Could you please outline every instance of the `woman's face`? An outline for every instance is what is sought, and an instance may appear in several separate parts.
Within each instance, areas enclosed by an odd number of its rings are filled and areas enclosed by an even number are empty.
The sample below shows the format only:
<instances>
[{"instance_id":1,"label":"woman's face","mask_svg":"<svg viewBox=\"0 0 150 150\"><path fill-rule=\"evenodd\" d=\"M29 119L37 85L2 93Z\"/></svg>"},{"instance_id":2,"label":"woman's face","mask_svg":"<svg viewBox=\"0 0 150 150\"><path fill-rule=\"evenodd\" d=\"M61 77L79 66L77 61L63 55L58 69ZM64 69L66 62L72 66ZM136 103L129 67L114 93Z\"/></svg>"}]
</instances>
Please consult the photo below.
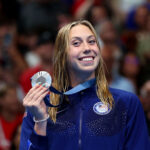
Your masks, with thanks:
<instances>
[{"instance_id":1,"label":"woman's face","mask_svg":"<svg viewBox=\"0 0 150 150\"><path fill-rule=\"evenodd\" d=\"M83 25L77 25L73 27L72 28L69 35L69 40L68 63L68 67L69 73L71 73L73 75L81 75L86 73L95 75L95 70L97 67L99 63L100 57L100 52L96 42L96 39L94 35L90 29L87 26Z\"/></svg>"}]
</instances>

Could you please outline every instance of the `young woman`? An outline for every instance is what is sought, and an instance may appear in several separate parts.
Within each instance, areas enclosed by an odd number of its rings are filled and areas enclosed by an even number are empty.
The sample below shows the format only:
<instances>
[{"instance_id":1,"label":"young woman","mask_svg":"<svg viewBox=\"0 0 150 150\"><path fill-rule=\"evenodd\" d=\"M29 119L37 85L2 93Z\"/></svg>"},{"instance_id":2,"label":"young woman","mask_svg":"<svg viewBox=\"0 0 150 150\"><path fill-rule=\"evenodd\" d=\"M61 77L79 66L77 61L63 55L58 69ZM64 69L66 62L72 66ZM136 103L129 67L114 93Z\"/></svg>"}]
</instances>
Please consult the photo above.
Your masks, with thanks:
<instances>
[{"instance_id":1,"label":"young woman","mask_svg":"<svg viewBox=\"0 0 150 150\"><path fill-rule=\"evenodd\" d=\"M23 121L21 137L20 150L93 150L99 149L104 150L149 150L149 145L148 136L143 111L139 99L133 94L119 90L113 89L109 89L104 75L103 62L100 52L100 48L96 34L94 29L88 21L83 20L79 21L73 22L61 28L57 36L55 45L54 66L54 71L53 86L58 90L64 93L65 92L72 88L83 87L75 93L63 97L63 103L58 108L50 107L48 108L43 99L49 92L48 88L45 87L40 84L36 84L28 93L23 100L27 110L27 114ZM51 104L56 105L60 103L61 96L51 92L50 97ZM86 82L88 86L83 86Z\"/></svg>"}]
</instances>

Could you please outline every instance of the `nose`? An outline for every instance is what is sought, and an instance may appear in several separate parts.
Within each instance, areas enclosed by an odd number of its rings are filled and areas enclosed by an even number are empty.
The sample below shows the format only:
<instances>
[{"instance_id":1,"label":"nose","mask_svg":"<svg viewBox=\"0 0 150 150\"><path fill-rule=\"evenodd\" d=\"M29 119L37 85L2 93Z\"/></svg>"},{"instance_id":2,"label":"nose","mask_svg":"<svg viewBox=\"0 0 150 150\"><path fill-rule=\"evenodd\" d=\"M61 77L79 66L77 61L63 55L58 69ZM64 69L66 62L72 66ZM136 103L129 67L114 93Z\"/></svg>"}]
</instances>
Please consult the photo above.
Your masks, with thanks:
<instances>
[{"instance_id":1,"label":"nose","mask_svg":"<svg viewBox=\"0 0 150 150\"><path fill-rule=\"evenodd\" d=\"M86 41L84 44L84 53L86 54L91 52L90 46Z\"/></svg>"},{"instance_id":2,"label":"nose","mask_svg":"<svg viewBox=\"0 0 150 150\"><path fill-rule=\"evenodd\" d=\"M88 54L92 51L89 49L85 49L84 52L84 54Z\"/></svg>"}]
</instances>

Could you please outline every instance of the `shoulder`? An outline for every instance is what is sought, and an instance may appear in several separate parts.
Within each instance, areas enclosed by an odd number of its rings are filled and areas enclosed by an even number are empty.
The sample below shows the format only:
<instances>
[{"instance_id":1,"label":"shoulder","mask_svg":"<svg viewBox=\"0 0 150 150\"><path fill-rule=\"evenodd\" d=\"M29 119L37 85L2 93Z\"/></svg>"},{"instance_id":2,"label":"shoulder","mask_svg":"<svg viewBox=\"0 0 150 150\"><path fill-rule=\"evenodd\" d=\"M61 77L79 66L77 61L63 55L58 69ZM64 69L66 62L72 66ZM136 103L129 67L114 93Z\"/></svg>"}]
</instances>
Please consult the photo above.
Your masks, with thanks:
<instances>
[{"instance_id":1,"label":"shoulder","mask_svg":"<svg viewBox=\"0 0 150 150\"><path fill-rule=\"evenodd\" d=\"M137 107L142 104L140 102L140 101L138 97L138 96L133 93L118 89L111 88L109 89L113 97L116 104L121 104L125 106L125 107L129 109Z\"/></svg>"},{"instance_id":2,"label":"shoulder","mask_svg":"<svg viewBox=\"0 0 150 150\"><path fill-rule=\"evenodd\" d=\"M111 88L109 88L109 90L113 96L115 96L119 97L117 96L121 97L119 96L124 97L125 96L126 97L130 96L134 96L136 95L132 93L121 89Z\"/></svg>"},{"instance_id":3,"label":"shoulder","mask_svg":"<svg viewBox=\"0 0 150 150\"><path fill-rule=\"evenodd\" d=\"M134 121L132 122L137 121L133 119L139 118L140 118L140 119L144 117L144 113L143 108L141 104L140 100L137 95L134 94L130 92L122 91L124 90L114 89L110 88L110 92L111 92L114 99L114 110L115 110L123 116L125 115L128 118L126 118L128 121L132 119Z\"/></svg>"}]
</instances>

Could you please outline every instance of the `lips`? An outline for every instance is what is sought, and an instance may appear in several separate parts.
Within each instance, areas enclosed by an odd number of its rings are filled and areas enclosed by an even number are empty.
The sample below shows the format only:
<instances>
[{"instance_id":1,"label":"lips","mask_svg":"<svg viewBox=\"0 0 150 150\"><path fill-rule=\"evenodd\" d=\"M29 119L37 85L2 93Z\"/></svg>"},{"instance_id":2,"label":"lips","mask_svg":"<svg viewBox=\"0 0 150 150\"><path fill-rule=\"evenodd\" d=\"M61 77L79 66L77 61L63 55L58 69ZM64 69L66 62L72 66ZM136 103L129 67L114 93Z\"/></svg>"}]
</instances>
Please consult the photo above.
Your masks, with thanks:
<instances>
[{"instance_id":1,"label":"lips","mask_svg":"<svg viewBox=\"0 0 150 150\"><path fill-rule=\"evenodd\" d=\"M78 59L81 61L93 61L94 59L94 57L92 56L88 56L86 57L82 57Z\"/></svg>"}]
</instances>

